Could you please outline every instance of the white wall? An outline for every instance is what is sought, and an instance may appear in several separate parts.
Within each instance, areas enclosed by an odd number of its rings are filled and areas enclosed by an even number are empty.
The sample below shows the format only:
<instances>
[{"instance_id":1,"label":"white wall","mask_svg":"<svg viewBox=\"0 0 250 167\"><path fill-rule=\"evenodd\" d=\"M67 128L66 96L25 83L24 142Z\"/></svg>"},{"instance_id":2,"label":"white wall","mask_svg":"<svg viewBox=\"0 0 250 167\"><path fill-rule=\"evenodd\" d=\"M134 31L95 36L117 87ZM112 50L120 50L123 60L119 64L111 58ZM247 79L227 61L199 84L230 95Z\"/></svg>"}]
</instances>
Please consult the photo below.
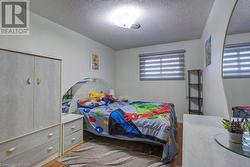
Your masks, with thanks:
<instances>
[{"instance_id":1,"label":"white wall","mask_svg":"<svg viewBox=\"0 0 250 167\"><path fill-rule=\"evenodd\" d=\"M202 59L201 40L193 40L191 41L185 41L173 43L143 47L128 49L115 52L115 70L116 68L115 76L115 80L116 96L124 96L133 99L168 102L172 102L175 104L176 108L177 117L178 121L182 121L183 113L188 113L188 108L186 96L186 85L184 80L170 81L172 80L162 81L140 81L139 76L139 59L138 55L144 53L148 53L184 49L186 50L185 57L185 69L202 68Z\"/></svg>"},{"instance_id":2,"label":"white wall","mask_svg":"<svg viewBox=\"0 0 250 167\"><path fill-rule=\"evenodd\" d=\"M221 71L221 67L223 51L224 40L227 27L233 8L237 0L215 0L202 35L203 51L204 49L205 42L211 34L212 38L212 64L207 67L205 65L205 52L203 52L204 64L203 72L204 86L203 85L204 92L203 97L204 95L204 114L209 115L219 116L229 118L228 108L223 85Z\"/></svg>"},{"instance_id":3,"label":"white wall","mask_svg":"<svg viewBox=\"0 0 250 167\"><path fill-rule=\"evenodd\" d=\"M245 43L249 43L250 41L250 32L248 33L243 33L239 34L227 35L226 38L226 44L230 44Z\"/></svg>"},{"instance_id":4,"label":"white wall","mask_svg":"<svg viewBox=\"0 0 250 167\"><path fill-rule=\"evenodd\" d=\"M237 106L243 105L244 106L250 106L250 87L249 89L250 82L250 78L242 78L238 79L236 78L234 79L223 79L225 89L225 93L227 98L228 105L230 113L232 114L232 107Z\"/></svg>"},{"instance_id":5,"label":"white wall","mask_svg":"<svg viewBox=\"0 0 250 167\"><path fill-rule=\"evenodd\" d=\"M246 105L250 105L250 91L249 87L250 83L250 78L225 78L227 79L223 79L224 87L227 100L229 106L229 110L232 111L231 109L233 106ZM226 39L226 44L231 44L246 43L250 43L250 33L244 33L240 34L228 35Z\"/></svg>"},{"instance_id":6,"label":"white wall","mask_svg":"<svg viewBox=\"0 0 250 167\"><path fill-rule=\"evenodd\" d=\"M46 56L52 57L63 58L63 93L75 83L81 79L87 77L99 77L105 79L113 88L114 84L114 51L110 48L104 45L90 39L84 36L48 20L35 14L31 13L30 35L24 36L0 36L0 48L8 49L13 50L30 53ZM90 71L89 65L90 63L90 55L93 53L100 55L101 60L100 71L96 72Z\"/></svg>"}]
</instances>

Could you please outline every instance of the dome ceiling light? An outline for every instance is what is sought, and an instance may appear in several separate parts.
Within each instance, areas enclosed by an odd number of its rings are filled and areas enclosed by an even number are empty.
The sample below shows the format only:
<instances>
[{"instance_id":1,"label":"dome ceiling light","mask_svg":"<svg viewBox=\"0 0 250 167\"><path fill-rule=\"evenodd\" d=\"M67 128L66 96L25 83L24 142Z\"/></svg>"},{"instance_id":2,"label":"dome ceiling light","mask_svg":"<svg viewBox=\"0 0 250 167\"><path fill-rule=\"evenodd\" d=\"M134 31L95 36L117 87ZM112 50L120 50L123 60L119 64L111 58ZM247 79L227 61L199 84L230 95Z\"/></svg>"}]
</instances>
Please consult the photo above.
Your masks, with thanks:
<instances>
[{"instance_id":1,"label":"dome ceiling light","mask_svg":"<svg viewBox=\"0 0 250 167\"><path fill-rule=\"evenodd\" d=\"M124 28L131 29L138 29L142 26L140 24L136 23L136 22L141 15L141 10L139 8L132 6L123 6L118 8L117 8L110 13L109 17L109 21L115 25Z\"/></svg>"}]
</instances>

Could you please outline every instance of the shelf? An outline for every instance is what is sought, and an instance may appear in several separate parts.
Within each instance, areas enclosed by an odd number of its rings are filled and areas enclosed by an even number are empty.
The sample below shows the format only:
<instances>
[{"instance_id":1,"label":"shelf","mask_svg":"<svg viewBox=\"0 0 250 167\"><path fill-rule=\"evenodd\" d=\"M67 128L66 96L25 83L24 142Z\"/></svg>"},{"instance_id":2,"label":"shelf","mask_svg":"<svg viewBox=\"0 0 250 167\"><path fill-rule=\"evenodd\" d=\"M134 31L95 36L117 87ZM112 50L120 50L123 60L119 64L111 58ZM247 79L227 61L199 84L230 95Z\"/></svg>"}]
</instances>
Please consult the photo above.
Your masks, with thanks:
<instances>
[{"instance_id":1,"label":"shelf","mask_svg":"<svg viewBox=\"0 0 250 167\"><path fill-rule=\"evenodd\" d=\"M202 111L201 113L200 110L190 109L189 112L191 114L203 115Z\"/></svg>"},{"instance_id":2,"label":"shelf","mask_svg":"<svg viewBox=\"0 0 250 167\"><path fill-rule=\"evenodd\" d=\"M203 84L195 83L189 83L190 86L201 86Z\"/></svg>"},{"instance_id":3,"label":"shelf","mask_svg":"<svg viewBox=\"0 0 250 167\"><path fill-rule=\"evenodd\" d=\"M202 95L202 70L200 69L191 69L193 70L188 70L188 94L189 108L189 114L193 114L202 115L204 114L201 112L203 100ZM192 95L192 91L196 91L194 90L198 91L198 94L196 95ZM193 77L197 77L196 82L195 80L191 81L191 78L195 78ZM192 106L195 104L196 107ZM196 109L191 109L193 108L198 108Z\"/></svg>"},{"instance_id":4,"label":"shelf","mask_svg":"<svg viewBox=\"0 0 250 167\"><path fill-rule=\"evenodd\" d=\"M203 71L200 69L193 69L191 70L187 70L190 71Z\"/></svg>"},{"instance_id":5,"label":"shelf","mask_svg":"<svg viewBox=\"0 0 250 167\"><path fill-rule=\"evenodd\" d=\"M195 73L193 72L197 73L195 72L201 72L202 70L195 69L193 70L188 70L188 72Z\"/></svg>"},{"instance_id":6,"label":"shelf","mask_svg":"<svg viewBox=\"0 0 250 167\"><path fill-rule=\"evenodd\" d=\"M188 97L189 99L202 100L204 98L200 97Z\"/></svg>"}]
</instances>

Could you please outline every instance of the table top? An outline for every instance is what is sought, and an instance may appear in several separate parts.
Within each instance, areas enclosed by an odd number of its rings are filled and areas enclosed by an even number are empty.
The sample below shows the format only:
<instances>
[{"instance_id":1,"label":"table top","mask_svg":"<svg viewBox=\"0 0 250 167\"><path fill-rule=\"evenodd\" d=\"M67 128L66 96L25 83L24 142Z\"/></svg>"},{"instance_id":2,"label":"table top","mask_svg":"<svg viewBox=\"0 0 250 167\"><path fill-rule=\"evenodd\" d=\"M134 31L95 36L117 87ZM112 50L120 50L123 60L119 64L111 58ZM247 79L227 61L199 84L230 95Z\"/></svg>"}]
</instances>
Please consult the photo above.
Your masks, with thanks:
<instances>
[{"instance_id":1,"label":"table top","mask_svg":"<svg viewBox=\"0 0 250 167\"><path fill-rule=\"evenodd\" d=\"M69 122L82 118L83 118L83 115L77 114L62 114L62 122L63 124Z\"/></svg>"},{"instance_id":2,"label":"table top","mask_svg":"<svg viewBox=\"0 0 250 167\"><path fill-rule=\"evenodd\" d=\"M231 140L230 139L229 135L226 133L221 133L223 134L219 134L215 136L215 140L218 144L227 149L233 152L246 157L250 158L250 152L244 151L242 147L243 147L242 143L238 142L235 142Z\"/></svg>"}]
</instances>

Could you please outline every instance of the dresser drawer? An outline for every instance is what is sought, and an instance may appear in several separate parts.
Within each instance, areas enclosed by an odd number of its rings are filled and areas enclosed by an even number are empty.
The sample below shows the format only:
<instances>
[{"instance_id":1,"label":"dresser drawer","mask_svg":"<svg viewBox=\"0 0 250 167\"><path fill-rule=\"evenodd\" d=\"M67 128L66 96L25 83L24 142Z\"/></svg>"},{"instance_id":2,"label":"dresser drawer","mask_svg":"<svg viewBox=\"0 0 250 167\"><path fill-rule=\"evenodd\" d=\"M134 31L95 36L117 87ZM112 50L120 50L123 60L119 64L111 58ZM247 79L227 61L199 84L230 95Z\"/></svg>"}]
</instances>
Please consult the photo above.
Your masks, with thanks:
<instances>
[{"instance_id":1,"label":"dresser drawer","mask_svg":"<svg viewBox=\"0 0 250 167\"><path fill-rule=\"evenodd\" d=\"M6 165L7 166L16 166L27 167L32 166L32 167L36 164L44 160L45 159L51 157L49 156L56 154L57 152L59 157L59 138L38 146L30 150L28 150L13 157L2 162L2 164Z\"/></svg>"},{"instance_id":2,"label":"dresser drawer","mask_svg":"<svg viewBox=\"0 0 250 167\"><path fill-rule=\"evenodd\" d=\"M12 157L26 151L31 149L35 147L43 144L55 139L59 137L59 130L60 132L59 126L56 126L51 128L36 132L32 134L19 138L0 144L0 162L4 160Z\"/></svg>"},{"instance_id":3,"label":"dresser drawer","mask_svg":"<svg viewBox=\"0 0 250 167\"><path fill-rule=\"evenodd\" d=\"M83 128L83 123L82 119L79 119L72 121L64 124L64 137L65 137L79 130L82 130Z\"/></svg>"},{"instance_id":4,"label":"dresser drawer","mask_svg":"<svg viewBox=\"0 0 250 167\"><path fill-rule=\"evenodd\" d=\"M69 148L74 146L75 145L76 145L82 142L83 138L83 131L81 130L78 131L64 138L64 151Z\"/></svg>"}]
</instances>

